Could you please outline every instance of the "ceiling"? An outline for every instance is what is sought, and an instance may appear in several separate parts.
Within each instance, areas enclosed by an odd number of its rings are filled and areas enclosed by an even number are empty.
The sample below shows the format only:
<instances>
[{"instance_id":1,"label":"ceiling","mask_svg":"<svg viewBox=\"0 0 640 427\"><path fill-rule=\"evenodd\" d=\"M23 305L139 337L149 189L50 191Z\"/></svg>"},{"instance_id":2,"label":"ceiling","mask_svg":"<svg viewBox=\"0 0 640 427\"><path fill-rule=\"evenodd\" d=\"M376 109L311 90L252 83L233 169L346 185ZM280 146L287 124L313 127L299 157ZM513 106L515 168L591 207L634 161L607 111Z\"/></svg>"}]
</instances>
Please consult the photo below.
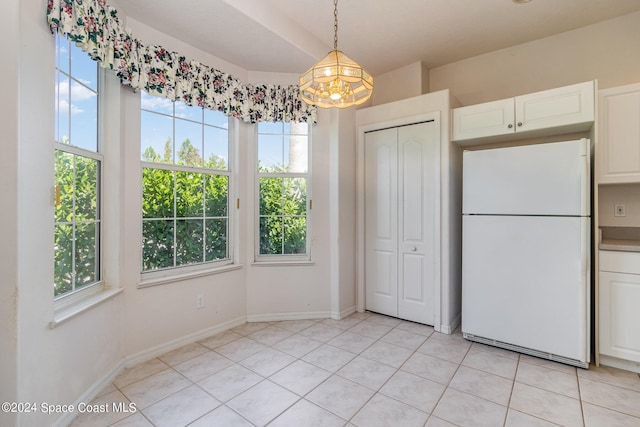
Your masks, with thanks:
<instances>
[{"instance_id":1,"label":"ceiling","mask_svg":"<svg viewBox=\"0 0 640 427\"><path fill-rule=\"evenodd\" d=\"M533 0L529 3L517 4L509 0L341 0L338 4L338 48L358 62L374 76L420 61L430 68L578 28L640 10L640 0ZM246 70L269 72L302 73L333 49L333 0L122 0L115 5L121 13Z\"/></svg>"}]
</instances>

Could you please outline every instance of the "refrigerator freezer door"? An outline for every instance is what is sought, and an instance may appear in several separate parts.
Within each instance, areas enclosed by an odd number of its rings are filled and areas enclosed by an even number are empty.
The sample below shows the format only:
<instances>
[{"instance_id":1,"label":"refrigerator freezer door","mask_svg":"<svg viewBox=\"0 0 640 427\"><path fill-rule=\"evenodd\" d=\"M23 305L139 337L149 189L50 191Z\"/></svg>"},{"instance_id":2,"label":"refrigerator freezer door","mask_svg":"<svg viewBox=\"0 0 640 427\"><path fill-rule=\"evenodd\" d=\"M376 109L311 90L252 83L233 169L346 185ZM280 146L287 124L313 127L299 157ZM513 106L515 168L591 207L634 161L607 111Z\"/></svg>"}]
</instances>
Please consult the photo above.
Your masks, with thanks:
<instances>
[{"instance_id":1,"label":"refrigerator freezer door","mask_svg":"<svg viewBox=\"0 0 640 427\"><path fill-rule=\"evenodd\" d=\"M468 214L541 215L590 216L590 166L590 154L589 139L579 140L463 152L463 213Z\"/></svg>"},{"instance_id":2,"label":"refrigerator freezer door","mask_svg":"<svg viewBox=\"0 0 640 427\"><path fill-rule=\"evenodd\" d=\"M590 219L586 217L469 216L463 216L462 332L584 362L588 360L588 331L589 235Z\"/></svg>"}]
</instances>

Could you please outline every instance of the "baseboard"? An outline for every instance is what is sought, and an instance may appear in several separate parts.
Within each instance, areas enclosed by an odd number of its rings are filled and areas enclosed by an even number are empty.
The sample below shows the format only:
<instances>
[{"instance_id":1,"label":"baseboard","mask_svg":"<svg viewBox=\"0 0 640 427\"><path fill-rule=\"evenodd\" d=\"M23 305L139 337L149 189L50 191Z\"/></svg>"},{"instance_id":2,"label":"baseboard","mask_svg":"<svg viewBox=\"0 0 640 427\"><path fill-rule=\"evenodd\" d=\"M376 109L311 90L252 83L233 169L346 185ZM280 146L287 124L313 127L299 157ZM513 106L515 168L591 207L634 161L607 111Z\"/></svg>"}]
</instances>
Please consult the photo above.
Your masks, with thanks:
<instances>
[{"instance_id":1,"label":"baseboard","mask_svg":"<svg viewBox=\"0 0 640 427\"><path fill-rule=\"evenodd\" d=\"M608 366L640 374L640 363L632 361L621 359L614 357L604 355L600 354L600 365Z\"/></svg>"},{"instance_id":2,"label":"baseboard","mask_svg":"<svg viewBox=\"0 0 640 427\"><path fill-rule=\"evenodd\" d=\"M438 332L446 334L451 334L460 326L461 322L461 316L459 313L457 316L453 318L449 324L441 324L439 329Z\"/></svg>"},{"instance_id":3,"label":"baseboard","mask_svg":"<svg viewBox=\"0 0 640 427\"><path fill-rule=\"evenodd\" d=\"M114 366L108 373L90 387L73 403L73 407L78 408L79 403L88 403L93 401L98 396L100 392L113 382L116 377L123 371L125 367L124 360L122 360ZM76 417L80 415L80 413L76 411L62 413L64 414L54 422L53 427L65 427L71 424Z\"/></svg>"},{"instance_id":4,"label":"baseboard","mask_svg":"<svg viewBox=\"0 0 640 427\"><path fill-rule=\"evenodd\" d=\"M156 346L150 348L129 356L125 358L125 367L129 368L139 363L147 361L173 350L211 336L225 331L234 327L239 326L247 322L247 317L242 316L232 320L183 336L175 340Z\"/></svg>"},{"instance_id":5,"label":"baseboard","mask_svg":"<svg viewBox=\"0 0 640 427\"><path fill-rule=\"evenodd\" d=\"M355 305L339 312L332 312L331 314L331 318L335 320L339 320L343 319L356 312L356 308Z\"/></svg>"},{"instance_id":6,"label":"baseboard","mask_svg":"<svg viewBox=\"0 0 640 427\"><path fill-rule=\"evenodd\" d=\"M247 315L247 322L264 322L273 321L296 320L321 319L332 318L332 313L327 311L320 312L304 312L282 313L271 313L252 315Z\"/></svg>"}]
</instances>

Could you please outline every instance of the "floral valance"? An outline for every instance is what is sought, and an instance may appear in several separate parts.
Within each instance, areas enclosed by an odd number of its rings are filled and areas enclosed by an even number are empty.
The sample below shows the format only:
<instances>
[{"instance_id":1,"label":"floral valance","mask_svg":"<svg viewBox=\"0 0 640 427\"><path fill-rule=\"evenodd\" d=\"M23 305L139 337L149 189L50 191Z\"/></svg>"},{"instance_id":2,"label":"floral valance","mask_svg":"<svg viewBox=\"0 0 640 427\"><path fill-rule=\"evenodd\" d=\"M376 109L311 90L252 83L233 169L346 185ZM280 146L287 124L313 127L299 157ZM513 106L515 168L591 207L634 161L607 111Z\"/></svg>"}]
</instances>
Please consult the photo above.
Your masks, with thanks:
<instances>
[{"instance_id":1,"label":"floral valance","mask_svg":"<svg viewBox=\"0 0 640 427\"><path fill-rule=\"evenodd\" d=\"M316 108L307 104L300 99L298 86L262 85L244 84L230 75L197 62L175 52L169 51L160 46L146 46L128 32L118 17L117 11L103 0L48 0L47 17L51 31L64 35L104 67L115 71L122 84L137 90L141 89L152 95L159 96L218 111L247 122L272 121L316 123Z\"/></svg>"}]
</instances>

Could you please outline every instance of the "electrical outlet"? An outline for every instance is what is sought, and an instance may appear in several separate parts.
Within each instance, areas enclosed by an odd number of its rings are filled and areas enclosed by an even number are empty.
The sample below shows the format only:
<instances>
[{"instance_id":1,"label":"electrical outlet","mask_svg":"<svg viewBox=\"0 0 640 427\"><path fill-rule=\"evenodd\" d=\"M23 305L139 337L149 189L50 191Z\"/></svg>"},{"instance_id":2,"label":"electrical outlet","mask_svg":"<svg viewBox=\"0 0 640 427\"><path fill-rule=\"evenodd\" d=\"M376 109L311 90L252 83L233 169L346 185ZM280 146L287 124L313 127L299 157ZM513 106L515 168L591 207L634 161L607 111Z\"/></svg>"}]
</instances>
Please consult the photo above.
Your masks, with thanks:
<instances>
[{"instance_id":1,"label":"electrical outlet","mask_svg":"<svg viewBox=\"0 0 640 427\"><path fill-rule=\"evenodd\" d=\"M620 203L616 203L614 206L614 216L617 217L626 217L626 209L625 204Z\"/></svg>"},{"instance_id":2,"label":"electrical outlet","mask_svg":"<svg viewBox=\"0 0 640 427\"><path fill-rule=\"evenodd\" d=\"M204 307L205 306L204 295L200 294L201 295L197 295L196 300L196 308L200 309Z\"/></svg>"}]
</instances>

